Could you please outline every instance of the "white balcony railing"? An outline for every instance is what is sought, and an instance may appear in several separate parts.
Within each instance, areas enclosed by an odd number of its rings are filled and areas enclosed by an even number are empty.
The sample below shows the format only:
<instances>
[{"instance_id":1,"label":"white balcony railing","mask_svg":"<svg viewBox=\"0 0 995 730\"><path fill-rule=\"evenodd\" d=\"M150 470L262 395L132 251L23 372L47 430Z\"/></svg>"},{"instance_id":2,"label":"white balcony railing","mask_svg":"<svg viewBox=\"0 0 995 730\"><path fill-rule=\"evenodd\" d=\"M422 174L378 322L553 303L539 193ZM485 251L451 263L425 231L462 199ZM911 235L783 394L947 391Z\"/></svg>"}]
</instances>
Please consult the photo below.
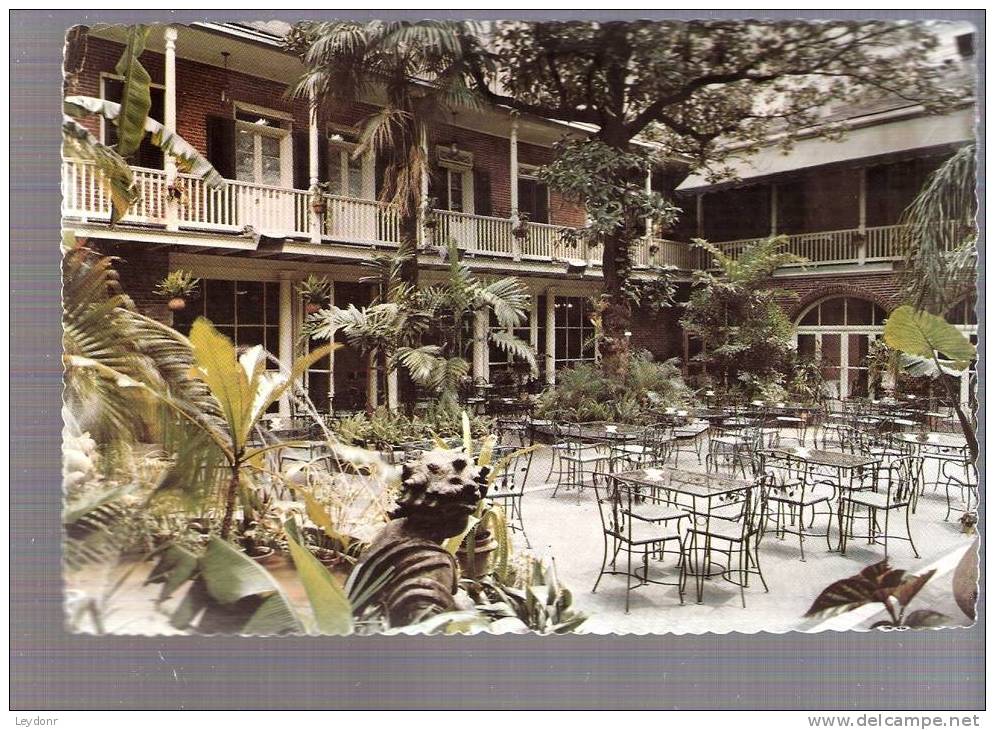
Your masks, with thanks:
<instances>
[{"instance_id":1,"label":"white balcony railing","mask_svg":"<svg viewBox=\"0 0 995 730\"><path fill-rule=\"evenodd\" d=\"M306 191L231 181L212 189L200 179L187 175L179 175L178 227L185 229L239 233L248 226L261 233L311 239L310 194ZM603 248L568 237L569 227L528 222L524 238L514 237L512 219L436 210L435 227L427 231L427 242L441 246L452 240L465 252L494 257L542 261L585 260L593 267L601 267ZM904 256L905 226L893 225L789 235L787 250L806 258L811 266L897 260ZM394 208L377 201L327 195L328 205L320 230L322 238L340 242L396 245L401 241L400 218ZM89 221L109 221L111 208L110 198L93 163L68 160L63 163L63 216ZM662 264L685 272L708 266L708 255L688 244L657 238L641 238L633 245L633 263L638 269ZM139 198L121 223L157 226L166 225L168 193L164 171L133 167ZM727 254L736 257L759 238L717 243ZM963 224L949 220L938 225L959 226Z\"/></svg>"},{"instance_id":2,"label":"white balcony railing","mask_svg":"<svg viewBox=\"0 0 995 730\"><path fill-rule=\"evenodd\" d=\"M808 265L842 264L900 260L905 256L905 239L907 227L901 224L847 229L788 235L785 250L808 259ZM757 238L721 242L717 244L726 254L736 258L749 246L763 239ZM957 221L944 221L937 224L944 226L963 226Z\"/></svg>"}]
</instances>

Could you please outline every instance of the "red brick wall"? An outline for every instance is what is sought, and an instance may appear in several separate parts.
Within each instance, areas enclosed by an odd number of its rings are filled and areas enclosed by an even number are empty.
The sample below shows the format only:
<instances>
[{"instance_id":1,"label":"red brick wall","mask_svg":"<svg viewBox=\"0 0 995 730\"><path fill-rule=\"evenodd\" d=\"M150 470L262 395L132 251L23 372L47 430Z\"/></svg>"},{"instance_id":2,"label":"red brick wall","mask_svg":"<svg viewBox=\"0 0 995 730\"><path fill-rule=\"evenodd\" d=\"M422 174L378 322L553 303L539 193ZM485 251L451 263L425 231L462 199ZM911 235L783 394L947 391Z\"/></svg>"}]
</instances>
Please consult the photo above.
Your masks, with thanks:
<instances>
[{"instance_id":1,"label":"red brick wall","mask_svg":"<svg viewBox=\"0 0 995 730\"><path fill-rule=\"evenodd\" d=\"M231 115L231 104L222 102L222 93L225 89L224 73L222 69L177 58L177 131L203 154L207 152L206 117ZM473 152L475 166L490 171L492 208L496 216L507 216L510 212L510 151L507 139L438 123L431 133L430 144L451 143L455 136L461 148ZM284 84L231 71L229 75L228 92L232 100L294 114L294 128L307 128L309 121L306 100L288 100ZM90 37L84 66L68 93L100 97L100 73L112 73L123 50L123 45ZM582 226L585 221L584 207L566 201L557 192L550 192L550 222L561 225ZM323 121L349 126L356 124L374 110L365 104L336 108L334 114L323 114ZM521 163L537 165L548 163L552 157L552 150L520 142L519 157ZM164 59L161 54L146 52L140 58L155 84L164 82ZM93 134L99 135L100 121L96 117L83 121Z\"/></svg>"},{"instance_id":2,"label":"red brick wall","mask_svg":"<svg viewBox=\"0 0 995 730\"><path fill-rule=\"evenodd\" d=\"M683 331L678 322L681 314L680 308L672 307L658 311L652 311L641 308L634 311L632 324L630 344L634 350L648 350L653 356L654 360L661 362L671 358L683 356Z\"/></svg>"},{"instance_id":3,"label":"red brick wall","mask_svg":"<svg viewBox=\"0 0 995 730\"><path fill-rule=\"evenodd\" d=\"M872 300L888 311L892 310L898 303L900 289L899 274L889 272L879 272L871 274L852 274L817 276L805 276L786 278L778 278L770 282L772 286L793 292L798 295L797 299L782 298L778 301L793 322L803 310L816 301L829 296L851 296Z\"/></svg>"},{"instance_id":4,"label":"red brick wall","mask_svg":"<svg viewBox=\"0 0 995 730\"><path fill-rule=\"evenodd\" d=\"M153 293L154 286L169 273L169 255L167 251L154 251L134 245L119 245L112 243L103 243L98 246L90 243L102 253L118 258L114 263L114 269L118 272L122 289L133 301L140 312L168 325L172 325L172 315L166 304L166 299Z\"/></svg>"}]
</instances>

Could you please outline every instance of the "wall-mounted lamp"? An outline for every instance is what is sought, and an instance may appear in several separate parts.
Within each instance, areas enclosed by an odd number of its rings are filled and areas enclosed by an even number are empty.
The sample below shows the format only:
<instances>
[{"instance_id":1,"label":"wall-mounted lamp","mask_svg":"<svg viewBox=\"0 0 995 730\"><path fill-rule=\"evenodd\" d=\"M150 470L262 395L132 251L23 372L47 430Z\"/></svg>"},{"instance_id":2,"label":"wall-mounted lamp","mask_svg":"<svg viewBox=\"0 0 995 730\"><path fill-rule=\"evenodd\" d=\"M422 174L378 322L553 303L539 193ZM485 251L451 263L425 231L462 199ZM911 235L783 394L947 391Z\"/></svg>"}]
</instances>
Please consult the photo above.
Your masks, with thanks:
<instances>
[{"instance_id":1,"label":"wall-mounted lamp","mask_svg":"<svg viewBox=\"0 0 995 730\"><path fill-rule=\"evenodd\" d=\"M221 54L223 58L223 63L225 72L224 85L221 94L221 101L226 104L230 102L229 81L229 64L230 52L226 51L222 51Z\"/></svg>"}]
</instances>

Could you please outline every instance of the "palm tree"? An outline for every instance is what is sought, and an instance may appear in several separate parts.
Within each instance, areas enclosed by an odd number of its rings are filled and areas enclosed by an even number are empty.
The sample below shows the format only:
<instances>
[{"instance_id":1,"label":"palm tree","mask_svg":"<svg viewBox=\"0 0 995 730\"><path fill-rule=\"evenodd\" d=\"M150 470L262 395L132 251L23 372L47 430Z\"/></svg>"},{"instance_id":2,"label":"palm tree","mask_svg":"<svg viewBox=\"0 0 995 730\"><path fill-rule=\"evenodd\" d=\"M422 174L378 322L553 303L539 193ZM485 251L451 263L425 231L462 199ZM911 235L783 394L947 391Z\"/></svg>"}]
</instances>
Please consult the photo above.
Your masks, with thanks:
<instances>
[{"instance_id":1,"label":"palm tree","mask_svg":"<svg viewBox=\"0 0 995 730\"><path fill-rule=\"evenodd\" d=\"M478 279L460 259L454 243L449 250L449 266L446 278L439 284L416 290L401 279L404 255L378 256L369 265L377 272L364 280L377 282L380 293L370 306L358 308L353 305L344 308L332 307L310 316L307 332L312 339L328 340L341 331L347 344L357 347L368 357L371 372L380 358L384 359L388 374L388 406L392 411L397 409L397 384L394 376L399 365L407 370L415 383L431 389L445 399L454 401L460 383L469 372L474 323L477 313L493 314L501 330L488 331L488 340L514 357L528 363L534 372L537 368L535 353L529 344L509 332L524 323L530 296L519 278L509 277L487 282ZM367 407L371 411L377 406L370 398ZM427 337L432 343L423 343Z\"/></svg>"},{"instance_id":2,"label":"palm tree","mask_svg":"<svg viewBox=\"0 0 995 730\"><path fill-rule=\"evenodd\" d=\"M372 151L385 162L381 200L396 207L400 218L401 253L406 255L401 272L405 282L416 283L418 272L416 255L419 212L422 205L422 182L428 172L427 142L429 129L441 109L477 106L476 98L466 85L463 70L463 54L474 47L466 24L437 21L375 21L368 23L346 22L298 23L286 38L286 46L301 58L307 69L294 88L294 93L314 100L320 107L360 101L379 92L386 98L381 108L365 119L356 156Z\"/></svg>"},{"instance_id":3,"label":"palm tree","mask_svg":"<svg viewBox=\"0 0 995 730\"><path fill-rule=\"evenodd\" d=\"M507 277L490 281L479 280L460 258L457 246L451 242L448 252L448 272L442 283L424 288L417 293L416 301L431 326L428 334L439 344L400 348L396 357L409 371L415 381L440 393L444 399L455 399L459 382L468 374L472 342L477 336L474 331L476 316L493 317L499 328L488 327L486 340L515 358L527 363L533 373L537 372L536 355L530 344L512 334L512 330L525 322L531 296L518 277Z\"/></svg>"},{"instance_id":4,"label":"palm tree","mask_svg":"<svg viewBox=\"0 0 995 730\"><path fill-rule=\"evenodd\" d=\"M908 227L906 267L904 276L906 297L915 308L942 315L973 287L976 261L977 229L973 222L976 211L976 146L971 144L963 147L936 170L912 203L903 213L902 220Z\"/></svg>"}]
</instances>

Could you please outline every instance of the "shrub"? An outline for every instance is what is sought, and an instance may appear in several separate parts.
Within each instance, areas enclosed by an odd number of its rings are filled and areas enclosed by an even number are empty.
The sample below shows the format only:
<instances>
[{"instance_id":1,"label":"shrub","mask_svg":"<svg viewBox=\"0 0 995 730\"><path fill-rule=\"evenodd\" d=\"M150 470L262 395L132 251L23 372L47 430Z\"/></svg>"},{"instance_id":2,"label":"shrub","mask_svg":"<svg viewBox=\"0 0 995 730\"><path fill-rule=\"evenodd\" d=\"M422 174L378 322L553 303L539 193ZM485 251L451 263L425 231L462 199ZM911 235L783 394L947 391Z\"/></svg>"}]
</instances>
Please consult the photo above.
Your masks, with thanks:
<instances>
[{"instance_id":1,"label":"shrub","mask_svg":"<svg viewBox=\"0 0 995 730\"><path fill-rule=\"evenodd\" d=\"M684 382L676 360L655 363L649 353L639 352L630 361L622 381L607 377L601 369L592 364L581 364L559 372L557 386L541 394L536 412L538 416L552 420L579 422L609 420L633 423L647 423L656 419L654 412L664 408L687 405L691 400L691 393Z\"/></svg>"}]
</instances>

